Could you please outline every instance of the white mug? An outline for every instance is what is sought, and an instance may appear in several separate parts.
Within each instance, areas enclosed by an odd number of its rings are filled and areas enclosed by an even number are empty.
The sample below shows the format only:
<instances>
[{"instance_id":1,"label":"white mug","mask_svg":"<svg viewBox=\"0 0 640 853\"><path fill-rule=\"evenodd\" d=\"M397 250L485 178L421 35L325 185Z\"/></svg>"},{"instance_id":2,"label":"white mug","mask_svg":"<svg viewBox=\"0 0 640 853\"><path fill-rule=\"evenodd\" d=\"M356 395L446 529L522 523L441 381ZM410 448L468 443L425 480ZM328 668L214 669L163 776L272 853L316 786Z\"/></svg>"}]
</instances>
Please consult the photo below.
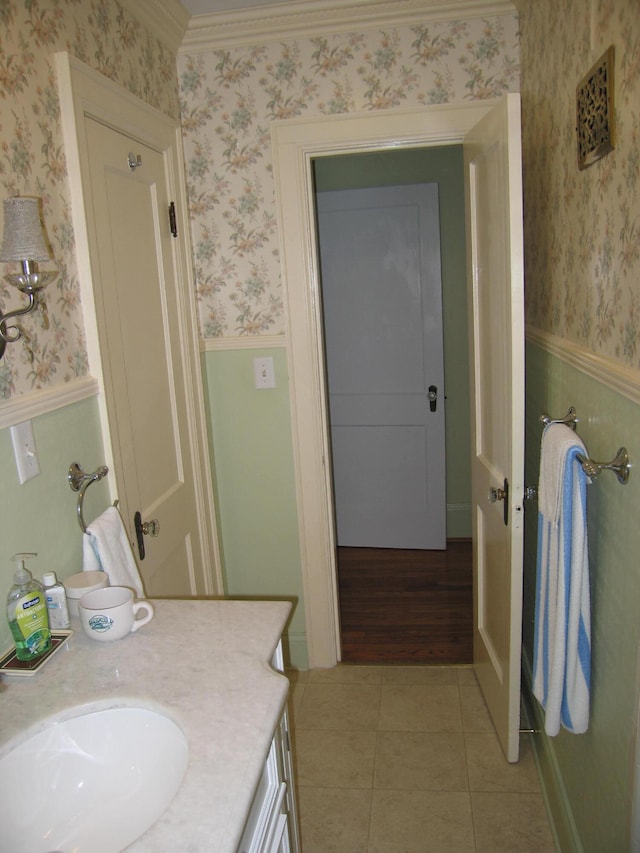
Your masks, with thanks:
<instances>
[{"instance_id":1,"label":"white mug","mask_svg":"<svg viewBox=\"0 0 640 853\"><path fill-rule=\"evenodd\" d=\"M93 570L80 572L64 579L63 582L66 592L69 614L74 620L79 618L79 602L82 597L93 590L109 586L109 577L107 573L103 571Z\"/></svg>"},{"instance_id":2,"label":"white mug","mask_svg":"<svg viewBox=\"0 0 640 853\"><path fill-rule=\"evenodd\" d=\"M134 601L134 592L127 587L112 586L94 590L84 595L79 602L79 616L84 631L90 638L101 641L110 641L120 639L137 630L151 620L154 614L153 606L146 600ZM146 610L146 615L136 619L137 613L141 610Z\"/></svg>"}]
</instances>

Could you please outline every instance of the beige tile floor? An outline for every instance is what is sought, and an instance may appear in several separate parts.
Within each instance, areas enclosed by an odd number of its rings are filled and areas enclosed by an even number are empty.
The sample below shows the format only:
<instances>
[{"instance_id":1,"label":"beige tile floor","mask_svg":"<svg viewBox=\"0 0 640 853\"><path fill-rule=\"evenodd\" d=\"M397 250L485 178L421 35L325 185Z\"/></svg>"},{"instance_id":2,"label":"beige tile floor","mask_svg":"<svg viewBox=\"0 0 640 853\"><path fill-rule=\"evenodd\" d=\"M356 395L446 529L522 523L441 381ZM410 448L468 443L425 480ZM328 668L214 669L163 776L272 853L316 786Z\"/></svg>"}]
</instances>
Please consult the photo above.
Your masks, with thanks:
<instances>
[{"instance_id":1,"label":"beige tile floor","mask_svg":"<svg viewBox=\"0 0 640 853\"><path fill-rule=\"evenodd\" d=\"M292 673L290 699L303 853L490 853L555 853L556 849L546 814L532 751L527 736L521 735L521 759L511 766L504 759L471 667L411 667L338 665L335 669Z\"/></svg>"}]
</instances>

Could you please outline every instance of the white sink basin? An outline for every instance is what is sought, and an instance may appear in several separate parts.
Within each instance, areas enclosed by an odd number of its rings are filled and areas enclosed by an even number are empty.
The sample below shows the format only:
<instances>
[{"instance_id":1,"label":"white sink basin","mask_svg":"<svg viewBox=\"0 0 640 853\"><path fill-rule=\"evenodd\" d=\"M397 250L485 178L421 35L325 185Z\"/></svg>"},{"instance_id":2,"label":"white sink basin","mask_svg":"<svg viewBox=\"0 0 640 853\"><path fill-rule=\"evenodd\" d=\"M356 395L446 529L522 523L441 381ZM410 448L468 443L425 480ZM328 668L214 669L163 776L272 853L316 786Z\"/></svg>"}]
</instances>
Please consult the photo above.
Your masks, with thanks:
<instances>
[{"instance_id":1,"label":"white sink basin","mask_svg":"<svg viewBox=\"0 0 640 853\"><path fill-rule=\"evenodd\" d=\"M180 728L163 714L143 708L118 708L79 714L63 722L53 722L45 729L17 745L0 760L0 848L13 853L111 853L123 850L150 827L165 811L181 784L188 763L188 744Z\"/></svg>"}]
</instances>

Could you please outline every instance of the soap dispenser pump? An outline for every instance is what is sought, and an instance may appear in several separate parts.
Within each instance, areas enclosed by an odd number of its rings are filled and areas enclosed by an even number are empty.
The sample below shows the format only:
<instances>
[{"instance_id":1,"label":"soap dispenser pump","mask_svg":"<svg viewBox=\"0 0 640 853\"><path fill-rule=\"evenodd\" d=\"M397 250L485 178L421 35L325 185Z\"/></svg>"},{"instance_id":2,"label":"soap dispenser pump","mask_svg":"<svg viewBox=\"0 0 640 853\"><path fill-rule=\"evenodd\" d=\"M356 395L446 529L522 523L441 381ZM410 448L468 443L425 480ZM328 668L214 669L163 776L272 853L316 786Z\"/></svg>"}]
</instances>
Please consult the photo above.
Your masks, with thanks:
<instances>
[{"instance_id":1,"label":"soap dispenser pump","mask_svg":"<svg viewBox=\"0 0 640 853\"><path fill-rule=\"evenodd\" d=\"M51 648L51 637L45 593L42 586L32 578L31 572L25 567L25 560L38 555L32 553L18 553L11 558L19 564L14 576L14 584L9 592L7 600L7 609L9 625L16 645L16 655L19 660L28 661L40 656Z\"/></svg>"}]
</instances>

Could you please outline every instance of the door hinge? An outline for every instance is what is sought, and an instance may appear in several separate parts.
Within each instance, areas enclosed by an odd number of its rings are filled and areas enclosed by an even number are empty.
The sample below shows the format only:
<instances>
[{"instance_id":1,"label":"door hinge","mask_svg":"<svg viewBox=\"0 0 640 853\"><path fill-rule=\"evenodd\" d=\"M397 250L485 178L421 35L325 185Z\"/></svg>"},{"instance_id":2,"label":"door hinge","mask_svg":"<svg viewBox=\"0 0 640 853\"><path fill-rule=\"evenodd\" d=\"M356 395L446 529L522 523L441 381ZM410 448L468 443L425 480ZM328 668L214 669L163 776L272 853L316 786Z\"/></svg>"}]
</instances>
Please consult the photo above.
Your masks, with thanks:
<instances>
[{"instance_id":1,"label":"door hinge","mask_svg":"<svg viewBox=\"0 0 640 853\"><path fill-rule=\"evenodd\" d=\"M172 200L169 205L169 221L171 233L173 237L178 237L175 204Z\"/></svg>"}]
</instances>

